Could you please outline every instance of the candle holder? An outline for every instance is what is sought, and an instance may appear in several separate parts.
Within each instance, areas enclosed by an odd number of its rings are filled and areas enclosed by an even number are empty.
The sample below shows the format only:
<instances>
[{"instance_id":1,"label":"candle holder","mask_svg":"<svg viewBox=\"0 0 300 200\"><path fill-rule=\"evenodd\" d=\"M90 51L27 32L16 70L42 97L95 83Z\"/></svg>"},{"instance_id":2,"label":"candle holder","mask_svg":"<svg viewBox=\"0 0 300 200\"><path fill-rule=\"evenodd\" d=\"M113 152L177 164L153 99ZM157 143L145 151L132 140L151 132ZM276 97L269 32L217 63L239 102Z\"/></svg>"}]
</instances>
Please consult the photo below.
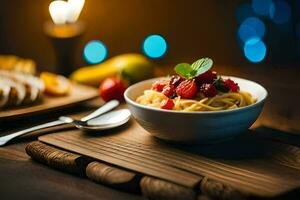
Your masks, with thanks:
<instances>
[{"instance_id":1,"label":"candle holder","mask_svg":"<svg viewBox=\"0 0 300 200\"><path fill-rule=\"evenodd\" d=\"M78 21L74 23L59 25L49 21L44 24L44 32L51 42L55 50L57 66L56 71L61 74L68 76L76 69L75 64L75 51L78 45L80 39L84 33L85 29L85 25L82 21Z\"/></svg>"}]
</instances>

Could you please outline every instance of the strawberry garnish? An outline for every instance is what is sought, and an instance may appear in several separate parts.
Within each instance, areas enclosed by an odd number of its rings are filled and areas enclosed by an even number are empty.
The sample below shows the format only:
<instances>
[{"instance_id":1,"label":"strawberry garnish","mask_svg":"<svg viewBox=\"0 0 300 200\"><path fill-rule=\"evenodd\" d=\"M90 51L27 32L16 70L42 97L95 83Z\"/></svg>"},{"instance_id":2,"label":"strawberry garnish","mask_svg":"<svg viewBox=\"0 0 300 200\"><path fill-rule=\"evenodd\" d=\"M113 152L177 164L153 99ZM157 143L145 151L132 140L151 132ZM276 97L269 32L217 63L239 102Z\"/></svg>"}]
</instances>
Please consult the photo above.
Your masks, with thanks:
<instances>
[{"instance_id":1,"label":"strawberry garnish","mask_svg":"<svg viewBox=\"0 0 300 200\"><path fill-rule=\"evenodd\" d=\"M198 90L197 84L196 84L194 79L190 80L186 80L181 82L176 89L177 96L178 95L182 97L182 98L191 99L195 96Z\"/></svg>"},{"instance_id":2,"label":"strawberry garnish","mask_svg":"<svg viewBox=\"0 0 300 200\"><path fill-rule=\"evenodd\" d=\"M174 103L172 99L165 99L167 100L163 100L161 103L161 108L164 109L170 110L174 107Z\"/></svg>"},{"instance_id":3,"label":"strawberry garnish","mask_svg":"<svg viewBox=\"0 0 300 200\"><path fill-rule=\"evenodd\" d=\"M163 89L168 83L166 80L159 80L155 82L154 82L152 86L152 90L159 91L157 92L161 92Z\"/></svg>"},{"instance_id":4,"label":"strawberry garnish","mask_svg":"<svg viewBox=\"0 0 300 200\"><path fill-rule=\"evenodd\" d=\"M183 81L186 80L184 78L178 75L172 75L170 80L170 84L176 87Z\"/></svg>"},{"instance_id":5,"label":"strawberry garnish","mask_svg":"<svg viewBox=\"0 0 300 200\"><path fill-rule=\"evenodd\" d=\"M224 85L228 88L233 92L238 92L240 88L239 88L238 84L234 82L234 81L230 79L226 79L225 81L224 79Z\"/></svg>"},{"instance_id":6,"label":"strawberry garnish","mask_svg":"<svg viewBox=\"0 0 300 200\"><path fill-rule=\"evenodd\" d=\"M206 83L213 83L213 82L217 77L217 73L214 71L208 70L208 71L202 74L197 77L196 78L197 83L201 84Z\"/></svg>"},{"instance_id":7,"label":"strawberry garnish","mask_svg":"<svg viewBox=\"0 0 300 200\"><path fill-rule=\"evenodd\" d=\"M171 85L168 85L164 87L162 91L162 92L165 96L170 97L168 98L174 97L175 93L175 86Z\"/></svg>"},{"instance_id":8,"label":"strawberry garnish","mask_svg":"<svg viewBox=\"0 0 300 200\"><path fill-rule=\"evenodd\" d=\"M216 96L218 92L217 91L217 90L213 84L209 84L205 83L206 84L202 84L200 88L200 92L201 92L207 97L212 97Z\"/></svg>"}]
</instances>

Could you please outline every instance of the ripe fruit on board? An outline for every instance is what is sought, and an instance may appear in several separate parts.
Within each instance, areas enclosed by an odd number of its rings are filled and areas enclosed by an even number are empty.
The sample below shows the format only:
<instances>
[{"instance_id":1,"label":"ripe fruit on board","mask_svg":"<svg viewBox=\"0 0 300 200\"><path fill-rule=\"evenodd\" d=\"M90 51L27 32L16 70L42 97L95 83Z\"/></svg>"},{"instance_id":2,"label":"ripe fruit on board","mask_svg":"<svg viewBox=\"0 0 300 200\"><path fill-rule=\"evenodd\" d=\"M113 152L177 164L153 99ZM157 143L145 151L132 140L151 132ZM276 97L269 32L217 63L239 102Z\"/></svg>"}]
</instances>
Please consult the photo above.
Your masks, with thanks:
<instances>
[{"instance_id":1,"label":"ripe fruit on board","mask_svg":"<svg viewBox=\"0 0 300 200\"><path fill-rule=\"evenodd\" d=\"M124 100L123 94L127 87L127 85L119 79L117 78L106 78L101 84L99 88L99 91L100 95L104 101L108 101L114 99L121 101Z\"/></svg>"},{"instance_id":2,"label":"ripe fruit on board","mask_svg":"<svg viewBox=\"0 0 300 200\"><path fill-rule=\"evenodd\" d=\"M45 85L45 93L49 95L56 96L63 96L69 94L69 93L71 90L71 83L68 79L63 76L55 74L48 72L42 72L40 75L40 79L43 80L43 81Z\"/></svg>"},{"instance_id":3,"label":"ripe fruit on board","mask_svg":"<svg viewBox=\"0 0 300 200\"><path fill-rule=\"evenodd\" d=\"M70 75L71 79L77 82L90 85L97 86L106 78L121 75L122 78L130 82L128 83L133 83L153 77L154 71L154 67L152 63L145 57L139 54L124 54L122 55L116 56L102 63L95 65L83 67L77 70Z\"/></svg>"}]
</instances>

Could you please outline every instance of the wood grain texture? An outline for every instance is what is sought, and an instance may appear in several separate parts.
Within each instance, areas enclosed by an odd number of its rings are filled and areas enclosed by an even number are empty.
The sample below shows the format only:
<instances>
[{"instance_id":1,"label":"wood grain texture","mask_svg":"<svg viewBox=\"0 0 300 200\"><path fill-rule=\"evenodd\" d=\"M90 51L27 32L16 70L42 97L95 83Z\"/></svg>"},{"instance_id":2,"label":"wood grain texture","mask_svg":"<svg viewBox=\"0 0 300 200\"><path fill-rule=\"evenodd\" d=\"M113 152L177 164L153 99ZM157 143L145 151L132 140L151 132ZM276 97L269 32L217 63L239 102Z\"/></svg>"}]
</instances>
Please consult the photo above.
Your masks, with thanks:
<instances>
[{"instance_id":1,"label":"wood grain texture","mask_svg":"<svg viewBox=\"0 0 300 200\"><path fill-rule=\"evenodd\" d=\"M195 190L166 181L152 177L146 176L144 177L143 177L140 183L141 189L144 196L151 200L180 200L184 199L187 200L192 200L196 199L196 194Z\"/></svg>"},{"instance_id":2,"label":"wood grain texture","mask_svg":"<svg viewBox=\"0 0 300 200\"><path fill-rule=\"evenodd\" d=\"M230 195L235 196L240 190L243 193L259 197L273 197L300 187L300 172L296 169L283 164L274 158L281 152L287 157L291 156L290 154L285 155L285 149L291 148L291 145L283 144L256 136L257 132L251 131L234 139L221 143L213 145L202 145L190 146L169 144L152 137L134 122L132 122L126 126L115 130L89 134L76 131L72 131L45 136L38 138L43 142L103 161L167 181L184 187L195 188L205 176L209 180L202 186L209 196L209 188L220 188L216 194L225 199Z\"/></svg>"},{"instance_id":3,"label":"wood grain texture","mask_svg":"<svg viewBox=\"0 0 300 200\"><path fill-rule=\"evenodd\" d=\"M36 141L28 144L25 149L28 155L29 155L35 160L45 164L53 168L57 169L82 176L85 176L85 170L87 165L90 161L90 160L80 155L75 154L60 150L44 144L40 142Z\"/></svg>"},{"instance_id":4,"label":"wood grain texture","mask_svg":"<svg viewBox=\"0 0 300 200\"><path fill-rule=\"evenodd\" d=\"M243 200L248 198L248 194L244 192L242 192L234 188L219 181L216 181L205 177L201 182L200 186L201 196L206 195L204 196L208 197L212 199L227 200Z\"/></svg>"},{"instance_id":5,"label":"wood grain texture","mask_svg":"<svg viewBox=\"0 0 300 200\"><path fill-rule=\"evenodd\" d=\"M213 199L205 195L201 194L197 197L197 200L213 200Z\"/></svg>"},{"instance_id":6,"label":"wood grain texture","mask_svg":"<svg viewBox=\"0 0 300 200\"><path fill-rule=\"evenodd\" d=\"M99 143L95 141L91 140L84 140L77 138L69 137L67 138L58 136L60 137L54 137L48 138L45 140L42 136L41 141L66 149L72 150L72 152L79 153L86 156L91 157L95 159L104 161L122 167L146 174L159 177L166 180L180 184L189 187L193 187L199 183L201 179L201 177L192 173L187 172L158 162L154 163L153 164L153 160L148 160L141 156L137 156L127 151L124 152L121 148L116 149L110 144L104 143L104 145L99 145ZM73 133L70 135L74 135ZM185 180L184 182L181 180Z\"/></svg>"},{"instance_id":7,"label":"wood grain texture","mask_svg":"<svg viewBox=\"0 0 300 200\"><path fill-rule=\"evenodd\" d=\"M29 106L25 106L14 108L9 108L2 110L0 110L0 119L2 122L5 121L14 120L28 116L31 116L44 113L49 111L58 110L78 104L92 99L98 96L99 94L97 90L97 89L87 86L77 84L73 83L72 90L70 94L66 96L58 97L53 97L47 96L45 95L40 103L37 103Z\"/></svg>"},{"instance_id":8,"label":"wood grain texture","mask_svg":"<svg viewBox=\"0 0 300 200\"><path fill-rule=\"evenodd\" d=\"M94 162L89 163L86 169L86 174L88 178L98 183L102 184L107 185L114 188L126 191L127 192L139 193L140 191L139 182L140 184L141 175L138 174L127 170L121 169L102 163L96 161L92 161Z\"/></svg>"},{"instance_id":9,"label":"wood grain texture","mask_svg":"<svg viewBox=\"0 0 300 200\"><path fill-rule=\"evenodd\" d=\"M81 175L84 169L88 178L98 183L129 192L139 193L141 187L144 195L150 199L195 199L196 195L196 191L191 188L181 186L165 181L151 177L143 177L141 181L142 175L102 163L96 161L95 160L86 165L87 159L81 156L58 149L39 142L32 142L26 146L26 151L32 158L53 168ZM82 160L86 162L82 165Z\"/></svg>"}]
</instances>

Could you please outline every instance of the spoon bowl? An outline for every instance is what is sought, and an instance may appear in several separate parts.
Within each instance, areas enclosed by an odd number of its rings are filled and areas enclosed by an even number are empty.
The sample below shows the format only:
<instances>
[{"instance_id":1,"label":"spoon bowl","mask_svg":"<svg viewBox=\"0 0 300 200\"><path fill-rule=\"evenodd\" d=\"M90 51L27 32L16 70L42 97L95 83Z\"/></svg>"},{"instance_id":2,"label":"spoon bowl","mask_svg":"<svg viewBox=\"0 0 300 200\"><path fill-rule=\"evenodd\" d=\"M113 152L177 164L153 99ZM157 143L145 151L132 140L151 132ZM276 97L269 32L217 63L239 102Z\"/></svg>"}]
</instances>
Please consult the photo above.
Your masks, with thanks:
<instances>
[{"instance_id":1,"label":"spoon bowl","mask_svg":"<svg viewBox=\"0 0 300 200\"><path fill-rule=\"evenodd\" d=\"M127 109L119 109L121 110L112 111L96 118L90 119L92 120L87 121L87 126L83 126L79 127L82 129L89 130L104 130L114 128L122 125L129 121L131 114L129 110Z\"/></svg>"},{"instance_id":2,"label":"spoon bowl","mask_svg":"<svg viewBox=\"0 0 300 200\"><path fill-rule=\"evenodd\" d=\"M72 118L63 116L62 116L58 119L66 123L70 123L77 127L78 129L89 130L102 130L114 128L122 125L127 122L130 118L131 114L129 110L127 109L119 109L121 110L112 111L105 114L99 116L88 121L76 120Z\"/></svg>"}]
</instances>

